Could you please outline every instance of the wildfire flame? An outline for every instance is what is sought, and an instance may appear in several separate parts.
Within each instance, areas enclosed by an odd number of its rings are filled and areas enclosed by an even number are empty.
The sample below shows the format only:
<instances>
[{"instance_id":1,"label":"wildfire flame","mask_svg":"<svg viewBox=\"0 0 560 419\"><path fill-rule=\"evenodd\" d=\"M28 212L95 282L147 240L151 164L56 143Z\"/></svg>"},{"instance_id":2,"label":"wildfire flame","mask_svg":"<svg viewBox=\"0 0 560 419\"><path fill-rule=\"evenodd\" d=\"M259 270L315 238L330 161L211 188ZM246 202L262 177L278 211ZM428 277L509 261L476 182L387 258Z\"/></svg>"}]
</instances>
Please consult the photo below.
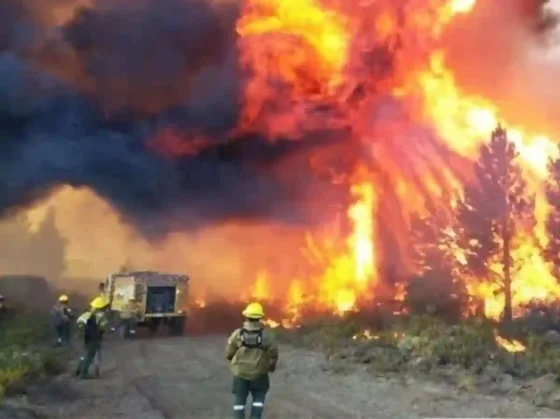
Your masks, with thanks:
<instances>
[{"instance_id":1,"label":"wildfire flame","mask_svg":"<svg viewBox=\"0 0 560 419\"><path fill-rule=\"evenodd\" d=\"M354 16L346 15L335 7L309 0L295 2L283 0L248 0L244 17L239 20L238 31L242 39L257 35L298 38L307 46L286 51L280 48L267 53L257 48L248 49L251 54L262 54L274 62L266 65L267 71L276 70L282 79L294 85L298 95L311 95L302 82L312 80L319 83L323 95L344 84L346 80L345 70L351 61L351 42L356 33L352 24ZM466 157L471 156L499 123L503 123L496 106L489 101L462 91L448 65L444 50L436 48L430 54L425 67L413 67L391 91L397 97L414 96L422 98L422 113L424 120L434 125L438 133L452 150ZM380 227L375 214L379 204L374 179L368 179L354 179L348 190L356 200L348 209L347 215L351 228L346 248L329 260L318 280L306 281L316 284L317 303L331 307L339 314L355 308L358 297L375 288L378 278L377 231ZM533 300L560 296L560 287L536 246L528 241L516 251L527 263L513 278L514 303L516 307ZM541 181L546 175L546 164L550 158L557 156L557 146L548 136L505 124L532 178ZM477 6L477 0L432 1L432 9L411 6L410 15L415 28L424 30L431 41L437 40L444 28L458 15L471 13ZM474 280L468 284L470 294L484 299L486 316L498 317L503 309L503 303L495 285ZM389 10L376 16L375 27L378 34L388 39L399 30L396 16ZM262 105L256 90L263 88L255 84L247 89L248 110L253 118ZM261 290L253 294L255 298L266 299L267 295L260 274L253 288ZM541 210L539 239L542 244L546 239L542 228L545 211ZM540 209L544 198L542 189L534 185ZM293 300L290 292L287 298L292 309L303 302ZM404 299L402 288L396 300Z\"/></svg>"},{"instance_id":2,"label":"wildfire flame","mask_svg":"<svg viewBox=\"0 0 560 419\"><path fill-rule=\"evenodd\" d=\"M496 336L495 340L498 345L502 347L507 351L512 353L523 352L526 350L526 346L522 344L522 343L516 340L508 340L500 336Z\"/></svg>"},{"instance_id":3,"label":"wildfire flame","mask_svg":"<svg viewBox=\"0 0 560 419\"><path fill-rule=\"evenodd\" d=\"M369 329L365 329L356 334L351 338L354 340L376 340L380 339L380 336L375 334L370 330ZM405 334L401 332L393 332L391 336L395 339L400 339L405 337Z\"/></svg>"},{"instance_id":4,"label":"wildfire flame","mask_svg":"<svg viewBox=\"0 0 560 419\"><path fill-rule=\"evenodd\" d=\"M199 308L203 308L206 307L206 301L204 299L199 297L200 298L196 298L194 303L195 307Z\"/></svg>"},{"instance_id":5,"label":"wildfire flame","mask_svg":"<svg viewBox=\"0 0 560 419\"><path fill-rule=\"evenodd\" d=\"M401 132L388 114L378 116L375 104L387 97L401 101L406 119L429 129L445 149L459 161L470 161L499 123L506 128L520 155L531 193L535 193L537 225L533 231L520 231L513 257L525 263L512 277L513 304L517 308L534 299L555 299L560 297L560 285L542 255L541 248L546 242L545 220L548 213L542 182L547 176L546 166L549 159L558 157L558 148L553 138L559 134L547 127L543 133L525 120L506 120L497 103L462 86L444 44L445 31L458 20L473 15L483 0L415 0L406 2L406 9L390 0L346 2L339 0L243 0L242 13L236 24L240 68L250 76L242 89L240 131L257 132L273 142L284 136L293 141L301 141L306 133L320 128L341 136L352 150L349 154L356 160L351 173L335 174L347 188L350 199L339 212L341 217L325 227L308 232L302 253L309 265L288 270L289 260L279 253L273 267L249 254L247 264L258 266L250 272L252 284L236 295L236 299L283 302L286 319L266 320L271 327L292 327L298 323L305 308L311 304L340 314L355 310L362 299L372 299L383 291L384 274L382 263L389 252L383 245L383 233L388 230L400 230L410 215L423 207L425 198L439 197L462 182L446 160L432 173L423 166L411 168L403 150L413 145L410 132ZM486 316L497 318L505 306L498 286L478 278L470 278L467 285L470 295L483 299ZM164 130L154 140L154 147L168 155L195 156L210 143L203 137L187 145L172 131ZM386 188L391 188L403 208L392 208L395 218L387 219ZM393 301L404 301L404 284L398 283L390 290ZM496 341L506 349L521 348L520 343L497 337ZM235 254L232 271L241 276L247 272L238 266L239 255ZM408 237L395 237L396 247L406 247ZM386 49L394 60L386 66L381 52ZM422 144L409 153L429 154ZM169 251L178 240L174 235L164 248ZM199 307L206 306L206 298L201 296L194 304ZM271 248L278 237L270 232L269 240ZM227 268L219 276L233 275ZM173 268L179 265L162 258ZM232 229L242 230L245 226L235 225ZM376 338L366 331L364 338ZM142 257L148 252L142 247Z\"/></svg>"}]
</instances>

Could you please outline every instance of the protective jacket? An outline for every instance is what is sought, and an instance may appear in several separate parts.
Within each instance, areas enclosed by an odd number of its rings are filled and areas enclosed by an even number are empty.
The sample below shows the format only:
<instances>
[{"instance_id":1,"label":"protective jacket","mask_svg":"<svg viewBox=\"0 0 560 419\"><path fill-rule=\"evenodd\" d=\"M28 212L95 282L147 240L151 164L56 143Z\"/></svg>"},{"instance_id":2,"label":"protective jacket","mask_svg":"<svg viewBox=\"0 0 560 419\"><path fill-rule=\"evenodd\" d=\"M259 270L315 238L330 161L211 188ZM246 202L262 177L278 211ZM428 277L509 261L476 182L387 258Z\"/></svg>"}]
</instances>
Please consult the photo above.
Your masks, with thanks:
<instances>
[{"instance_id":1,"label":"protective jacket","mask_svg":"<svg viewBox=\"0 0 560 419\"><path fill-rule=\"evenodd\" d=\"M78 318L77 322L80 327L84 329L84 342L87 344L93 341L100 342L109 326L109 322L107 316L103 312L96 309L92 309L84 313Z\"/></svg>"},{"instance_id":2,"label":"protective jacket","mask_svg":"<svg viewBox=\"0 0 560 419\"><path fill-rule=\"evenodd\" d=\"M242 328L235 330L228 339L225 352L226 357L230 362L230 370L234 376L247 380L254 380L268 374L268 372L275 370L278 359L278 348L274 341L274 337L271 330L267 328L260 322L256 322L246 321Z\"/></svg>"},{"instance_id":3,"label":"protective jacket","mask_svg":"<svg viewBox=\"0 0 560 419\"><path fill-rule=\"evenodd\" d=\"M63 304L57 302L51 310L51 319L53 326L57 327L64 323L69 323L71 320L72 313L70 308Z\"/></svg>"}]
</instances>

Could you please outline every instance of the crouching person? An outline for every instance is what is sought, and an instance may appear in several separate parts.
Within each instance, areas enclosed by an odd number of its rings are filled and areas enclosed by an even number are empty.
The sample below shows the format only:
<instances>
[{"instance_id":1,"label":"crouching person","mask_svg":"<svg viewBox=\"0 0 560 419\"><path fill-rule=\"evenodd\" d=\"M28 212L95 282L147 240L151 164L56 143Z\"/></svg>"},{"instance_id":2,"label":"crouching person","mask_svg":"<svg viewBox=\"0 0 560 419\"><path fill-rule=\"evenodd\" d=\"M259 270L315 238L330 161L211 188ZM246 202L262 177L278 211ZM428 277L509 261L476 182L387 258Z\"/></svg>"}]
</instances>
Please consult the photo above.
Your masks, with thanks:
<instances>
[{"instance_id":1,"label":"crouching person","mask_svg":"<svg viewBox=\"0 0 560 419\"><path fill-rule=\"evenodd\" d=\"M100 360L101 352L101 346L104 335L108 328L109 324L106 313L109 304L103 297L97 297L91 302L89 310L84 313L79 317L77 322L79 327L83 328L84 336L84 343L85 353L80 359L76 373L81 378L88 378L89 369L94 362L95 376L99 377Z\"/></svg>"},{"instance_id":2,"label":"crouching person","mask_svg":"<svg viewBox=\"0 0 560 419\"><path fill-rule=\"evenodd\" d=\"M248 396L251 395L252 401L250 413L250 419L261 419L263 411L265 400L270 387L269 373L275 371L278 358L278 349L273 339L272 331L265 327L261 320L264 316L264 311L262 305L258 303L250 303L243 312L245 320L242 328L235 330L228 340L226 347L226 357L230 362L230 369L233 375L233 392L234 396L233 415L235 419L245 419L245 409Z\"/></svg>"}]
</instances>

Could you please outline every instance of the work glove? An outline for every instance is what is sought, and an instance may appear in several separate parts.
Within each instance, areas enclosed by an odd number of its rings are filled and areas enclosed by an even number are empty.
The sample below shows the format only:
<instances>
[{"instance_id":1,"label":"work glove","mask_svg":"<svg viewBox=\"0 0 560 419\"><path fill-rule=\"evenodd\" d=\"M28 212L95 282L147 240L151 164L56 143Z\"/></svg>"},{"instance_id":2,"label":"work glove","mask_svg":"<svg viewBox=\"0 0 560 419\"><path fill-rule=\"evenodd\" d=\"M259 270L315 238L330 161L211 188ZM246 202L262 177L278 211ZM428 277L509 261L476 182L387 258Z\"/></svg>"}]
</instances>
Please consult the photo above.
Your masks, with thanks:
<instances>
[{"instance_id":1,"label":"work glove","mask_svg":"<svg viewBox=\"0 0 560 419\"><path fill-rule=\"evenodd\" d=\"M270 364L269 368L269 372L271 373L275 372L276 368L276 364L274 363L275 364Z\"/></svg>"}]
</instances>

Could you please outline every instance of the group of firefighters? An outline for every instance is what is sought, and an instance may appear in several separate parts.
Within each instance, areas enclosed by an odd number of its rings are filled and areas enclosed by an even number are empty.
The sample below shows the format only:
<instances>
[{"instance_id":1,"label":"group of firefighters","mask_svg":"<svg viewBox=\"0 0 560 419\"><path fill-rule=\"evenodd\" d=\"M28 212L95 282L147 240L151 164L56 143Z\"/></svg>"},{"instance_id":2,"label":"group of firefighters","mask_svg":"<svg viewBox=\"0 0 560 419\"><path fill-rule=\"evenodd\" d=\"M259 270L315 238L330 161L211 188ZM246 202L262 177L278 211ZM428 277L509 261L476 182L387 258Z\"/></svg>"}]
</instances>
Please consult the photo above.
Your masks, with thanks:
<instances>
[{"instance_id":1,"label":"group of firefighters","mask_svg":"<svg viewBox=\"0 0 560 419\"><path fill-rule=\"evenodd\" d=\"M242 312L244 319L242 327L235 330L228 339L225 350L225 356L229 363L230 370L233 375L232 391L234 396L233 405L233 419L245 418L247 399L251 395L250 419L258 419L262 417L265 399L270 387L269 374L275 371L278 360L278 349L274 341L271 330L264 325L262 320L265 315L263 307L259 302L252 302ZM110 329L109 310L109 302L102 296L98 296L90 304L90 309L77 318L76 324L83 332L84 352L79 361L75 374L81 378L89 378L89 368L94 364L94 376L99 377L99 360L103 338ZM67 295L61 295L51 313L58 345L69 345L71 325L74 319ZM123 333L129 333L135 321L136 309L135 300L131 299L129 303L121 313L120 327Z\"/></svg>"},{"instance_id":2,"label":"group of firefighters","mask_svg":"<svg viewBox=\"0 0 560 419\"><path fill-rule=\"evenodd\" d=\"M114 330L117 328L111 326L109 311L109 301L101 294L90 303L90 308L76 319L76 326L83 331L84 353L80 358L76 371L76 375L82 378L88 378L90 366L95 362L95 376L99 376L99 364L101 345L104 336L110 329ZM56 336L56 345L61 346L66 346L70 344L72 324L75 318L72 310L69 306L69 299L67 295L61 295L51 311L51 320ZM134 332L133 327L138 310L136 300L131 298L119 313L119 322L117 326L123 336Z\"/></svg>"}]
</instances>

